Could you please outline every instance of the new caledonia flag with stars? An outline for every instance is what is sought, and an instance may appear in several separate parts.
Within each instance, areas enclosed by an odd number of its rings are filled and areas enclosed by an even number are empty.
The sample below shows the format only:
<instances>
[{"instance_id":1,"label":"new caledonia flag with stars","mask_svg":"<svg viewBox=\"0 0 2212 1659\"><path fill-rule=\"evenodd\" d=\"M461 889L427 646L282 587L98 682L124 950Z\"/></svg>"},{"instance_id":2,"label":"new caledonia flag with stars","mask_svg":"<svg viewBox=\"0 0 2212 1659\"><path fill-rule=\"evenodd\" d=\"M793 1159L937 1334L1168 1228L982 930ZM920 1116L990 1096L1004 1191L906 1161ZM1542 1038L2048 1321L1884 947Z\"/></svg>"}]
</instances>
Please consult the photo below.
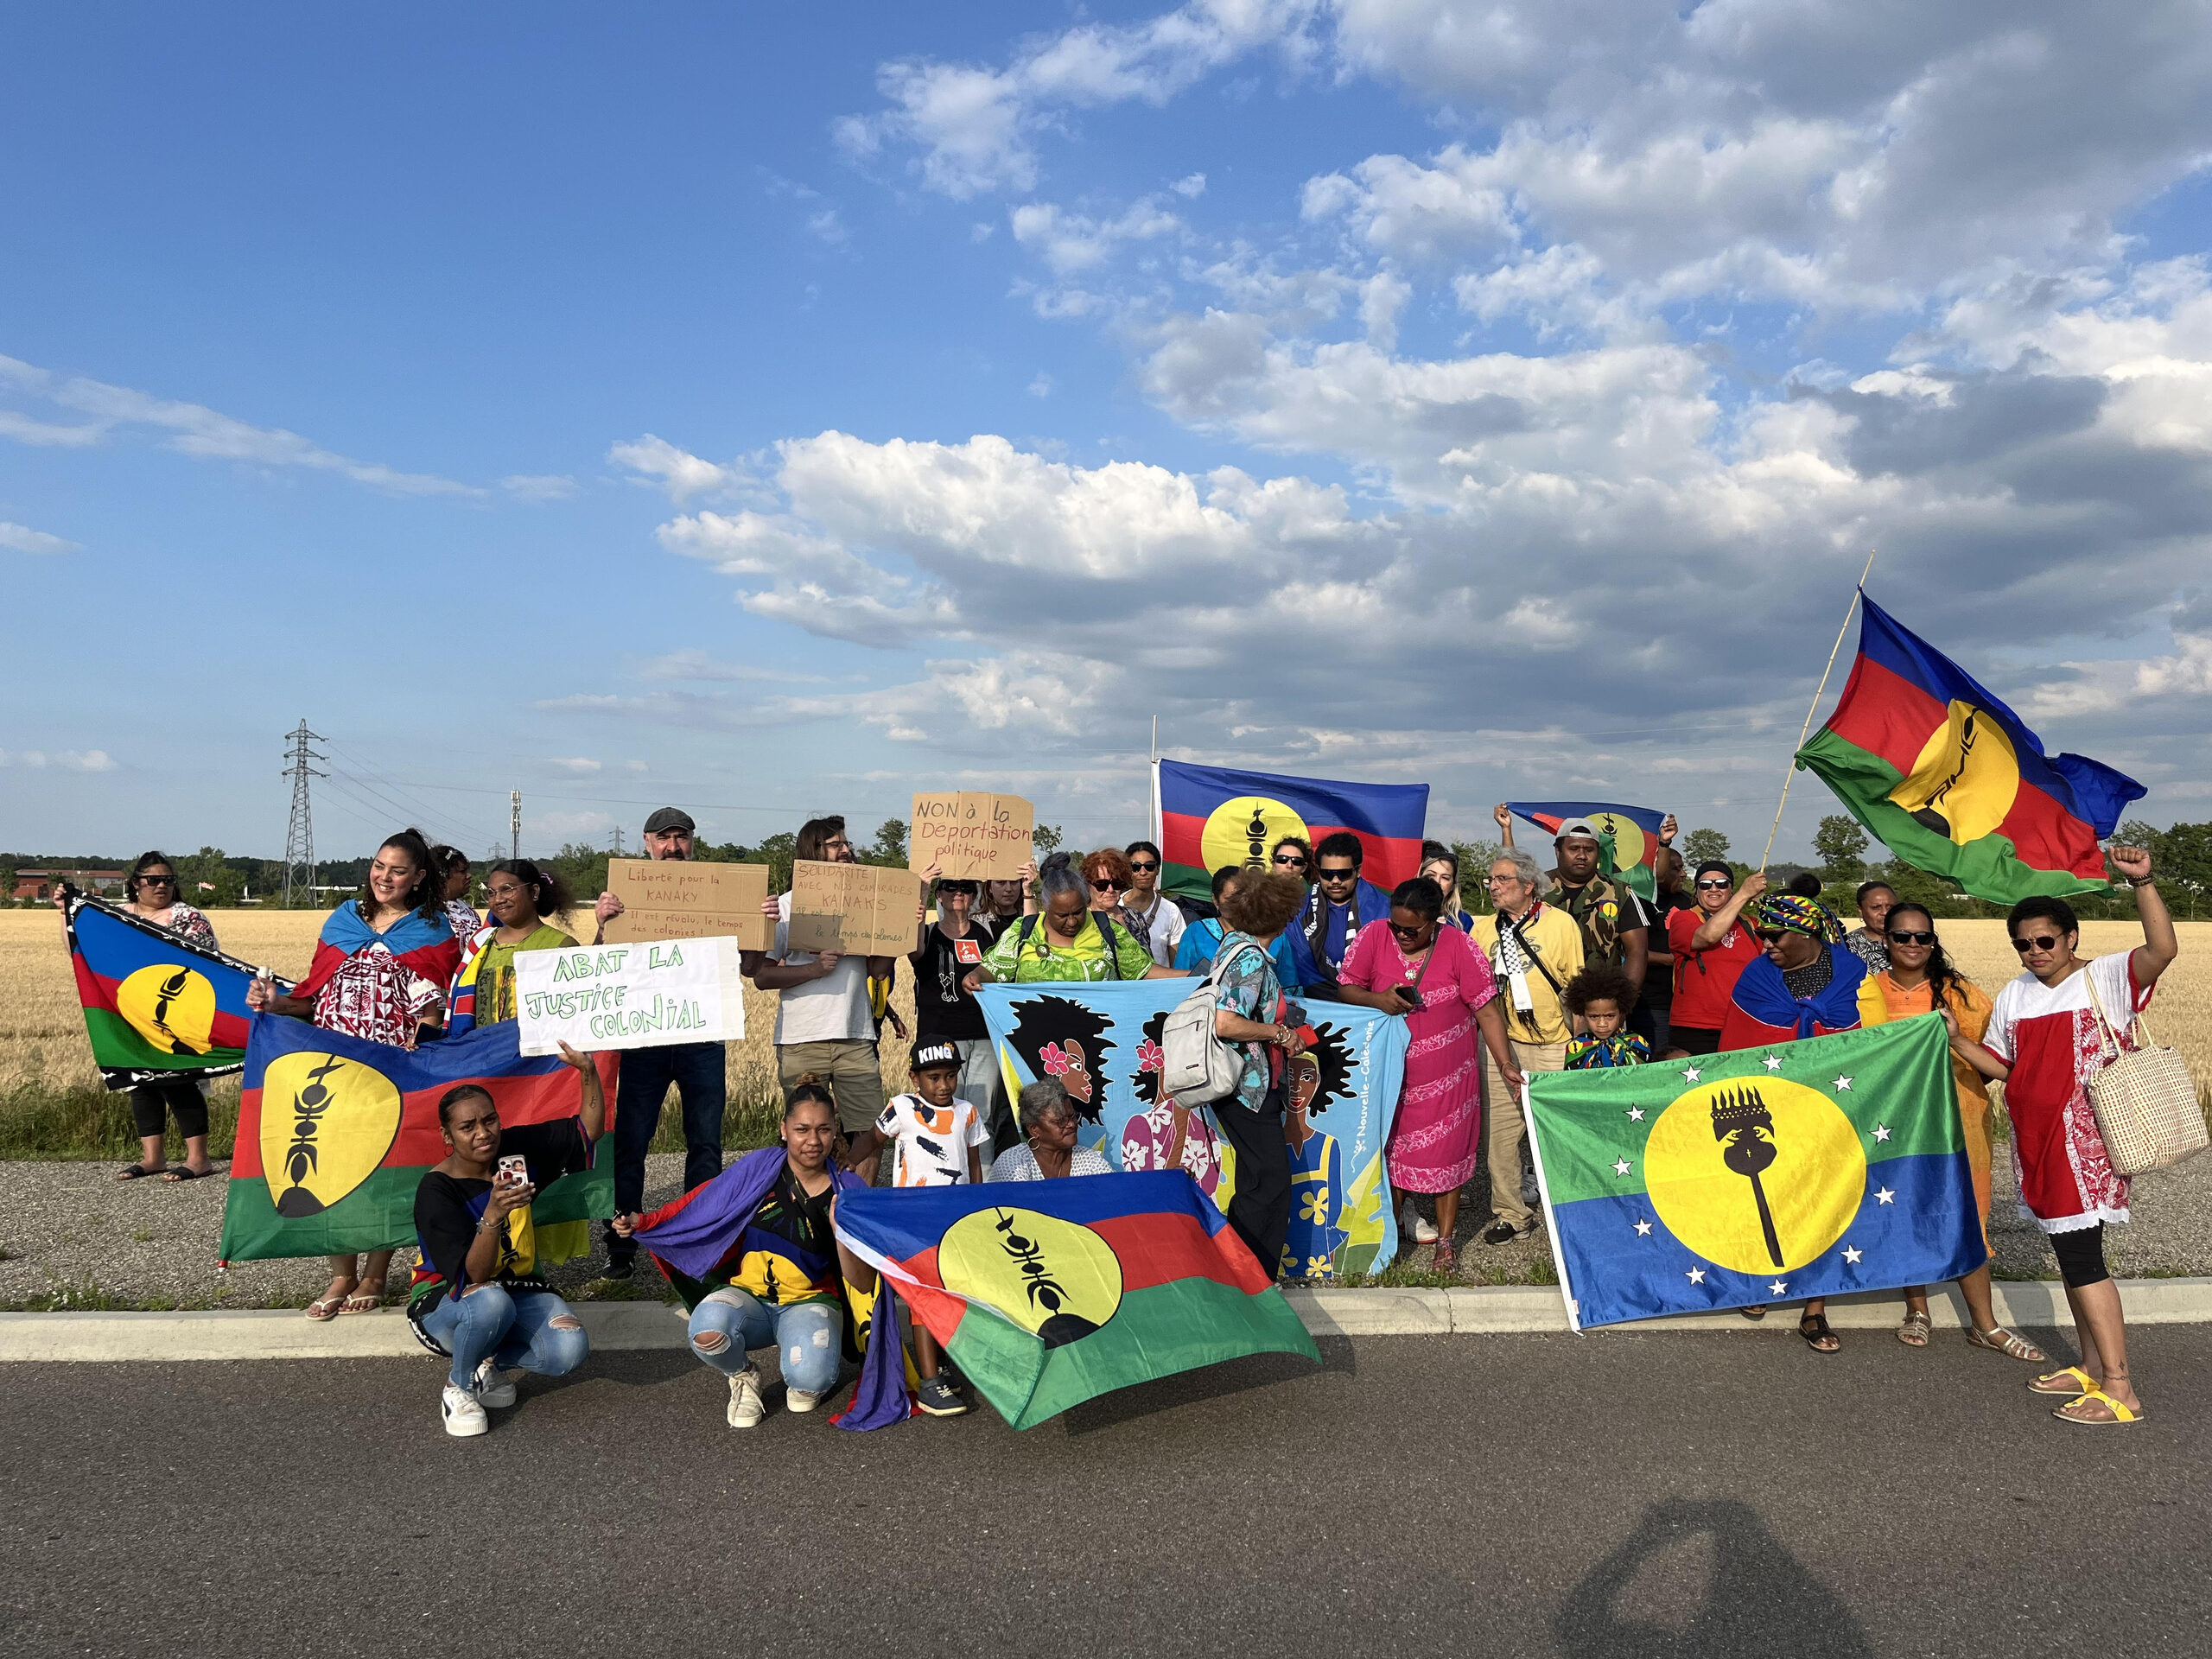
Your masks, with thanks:
<instances>
[{"instance_id":1,"label":"new caledonia flag with stars","mask_svg":"<svg viewBox=\"0 0 2212 1659\"><path fill-rule=\"evenodd\" d=\"M1643 1066L1532 1076L1529 1109L1554 1251L1570 1319L1578 1330L1638 1319L1953 1281L1986 1259L1942 1020L1932 1013L1859 1031Z\"/></svg>"}]
</instances>

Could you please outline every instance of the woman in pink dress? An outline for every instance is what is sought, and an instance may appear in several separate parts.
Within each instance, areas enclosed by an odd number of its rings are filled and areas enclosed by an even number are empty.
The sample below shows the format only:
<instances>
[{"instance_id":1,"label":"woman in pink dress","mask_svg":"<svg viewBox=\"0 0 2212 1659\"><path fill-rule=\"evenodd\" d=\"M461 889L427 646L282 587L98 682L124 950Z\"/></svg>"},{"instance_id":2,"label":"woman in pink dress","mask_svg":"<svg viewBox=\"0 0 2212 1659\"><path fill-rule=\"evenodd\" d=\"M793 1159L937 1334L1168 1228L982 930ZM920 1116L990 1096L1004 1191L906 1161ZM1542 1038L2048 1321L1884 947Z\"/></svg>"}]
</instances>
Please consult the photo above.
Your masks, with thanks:
<instances>
[{"instance_id":1,"label":"woman in pink dress","mask_svg":"<svg viewBox=\"0 0 2212 1659\"><path fill-rule=\"evenodd\" d=\"M1408 1018L1410 1034L1401 1099L1384 1150L1394 1214L1407 1191L1436 1194L1439 1238L1435 1249L1436 1270L1450 1273L1457 1267L1454 1233L1459 1191L1482 1158L1482 1067L1478 1031L1509 1086L1518 1089L1522 1080L1508 1044L1493 976L1483 952L1457 927L1439 927L1444 896L1434 880L1416 876L1393 891L1389 918L1361 930L1340 969L1339 988L1344 999Z\"/></svg>"}]
</instances>

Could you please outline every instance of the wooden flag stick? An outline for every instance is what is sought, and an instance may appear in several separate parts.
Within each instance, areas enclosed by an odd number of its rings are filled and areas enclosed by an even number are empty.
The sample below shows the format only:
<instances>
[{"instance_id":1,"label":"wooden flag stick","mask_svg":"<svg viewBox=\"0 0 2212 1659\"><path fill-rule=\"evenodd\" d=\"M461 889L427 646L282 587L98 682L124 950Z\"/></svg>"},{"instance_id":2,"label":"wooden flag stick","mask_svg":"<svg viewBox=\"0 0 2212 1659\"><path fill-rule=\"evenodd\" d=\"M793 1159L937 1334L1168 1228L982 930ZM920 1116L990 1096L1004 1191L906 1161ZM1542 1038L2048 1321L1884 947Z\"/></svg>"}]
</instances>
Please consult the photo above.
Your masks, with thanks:
<instances>
[{"instance_id":1,"label":"wooden flag stick","mask_svg":"<svg viewBox=\"0 0 2212 1659\"><path fill-rule=\"evenodd\" d=\"M1765 872L1796 768L1796 753L1803 747L1827 684L1878 550L1871 550L1859 582L1855 588L1801 733L1799 743L1793 750L1792 758L1758 869L1762 874Z\"/></svg>"}]
</instances>

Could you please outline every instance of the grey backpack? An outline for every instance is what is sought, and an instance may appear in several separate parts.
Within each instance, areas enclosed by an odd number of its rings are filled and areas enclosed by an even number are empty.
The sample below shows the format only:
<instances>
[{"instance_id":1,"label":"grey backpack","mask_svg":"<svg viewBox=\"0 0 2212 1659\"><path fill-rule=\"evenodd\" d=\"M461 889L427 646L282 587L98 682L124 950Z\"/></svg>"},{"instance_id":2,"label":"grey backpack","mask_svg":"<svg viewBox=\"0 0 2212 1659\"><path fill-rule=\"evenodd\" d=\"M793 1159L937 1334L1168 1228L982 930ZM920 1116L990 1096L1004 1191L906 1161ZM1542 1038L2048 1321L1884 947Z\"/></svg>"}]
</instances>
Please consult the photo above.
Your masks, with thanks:
<instances>
[{"instance_id":1,"label":"grey backpack","mask_svg":"<svg viewBox=\"0 0 2212 1659\"><path fill-rule=\"evenodd\" d=\"M1198 986L1167 1015L1162 1029L1160 1091L1186 1107L1211 1103L1231 1096L1242 1077L1244 1059L1239 1047L1215 1034L1216 996L1220 975L1238 949L1263 949L1247 935L1232 934L1224 938L1208 972Z\"/></svg>"}]
</instances>

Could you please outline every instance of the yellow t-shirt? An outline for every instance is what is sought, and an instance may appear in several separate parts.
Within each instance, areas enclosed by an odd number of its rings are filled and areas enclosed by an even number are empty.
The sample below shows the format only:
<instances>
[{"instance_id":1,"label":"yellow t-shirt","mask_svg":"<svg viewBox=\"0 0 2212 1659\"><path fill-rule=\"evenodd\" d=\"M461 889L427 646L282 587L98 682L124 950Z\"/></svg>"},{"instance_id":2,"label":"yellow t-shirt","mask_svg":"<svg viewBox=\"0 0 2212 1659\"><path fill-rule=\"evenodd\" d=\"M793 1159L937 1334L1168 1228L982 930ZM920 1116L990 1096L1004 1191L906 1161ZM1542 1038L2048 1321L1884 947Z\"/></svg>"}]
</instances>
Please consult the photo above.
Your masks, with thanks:
<instances>
[{"instance_id":1,"label":"yellow t-shirt","mask_svg":"<svg viewBox=\"0 0 2212 1659\"><path fill-rule=\"evenodd\" d=\"M1499 918L1495 913L1475 917L1471 937L1489 959L1497 981L1508 1038L1527 1043L1564 1044L1572 1035L1570 1022L1559 994L1585 964L1582 930L1569 914L1548 905L1541 905L1532 921L1527 920L1520 931L1535 958L1521 975L1529 1007L1522 1009L1520 994L1509 977L1510 964L1499 945Z\"/></svg>"}]
</instances>

